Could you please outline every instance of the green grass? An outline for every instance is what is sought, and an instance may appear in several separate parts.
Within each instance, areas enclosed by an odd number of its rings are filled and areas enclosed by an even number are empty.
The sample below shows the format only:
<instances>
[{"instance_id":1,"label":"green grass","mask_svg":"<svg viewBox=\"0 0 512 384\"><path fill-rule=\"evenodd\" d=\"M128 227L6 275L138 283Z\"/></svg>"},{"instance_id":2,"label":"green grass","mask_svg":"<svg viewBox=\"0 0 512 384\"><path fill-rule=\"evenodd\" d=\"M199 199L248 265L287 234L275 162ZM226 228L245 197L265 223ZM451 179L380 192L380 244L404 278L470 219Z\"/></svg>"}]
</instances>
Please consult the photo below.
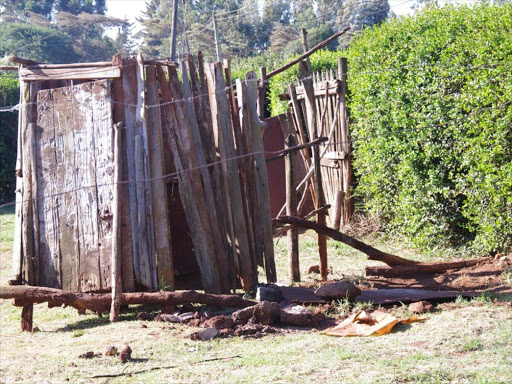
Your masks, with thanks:
<instances>
[{"instance_id":1,"label":"green grass","mask_svg":"<svg viewBox=\"0 0 512 384\"><path fill-rule=\"evenodd\" d=\"M297 331L255 339L224 339L207 342L192 341L187 336L196 330L185 325L135 321L138 310L157 310L151 307L135 308L121 315L120 323L110 324L107 317L101 319L92 314L80 315L71 308L49 308L42 304L34 306L34 326L40 330L31 334L19 332L20 310L5 299L0 302L0 382L32 382L165 383L265 383L269 382L284 383L505 383L512 382L512 312L509 307L495 306L487 297L471 301L459 299L452 310L439 310L427 316L427 321L399 327L387 336L368 338L335 338L308 331ZM367 262L363 254L329 241L328 255L336 276L361 276ZM14 214L0 214L0 283L5 284L10 272ZM117 358L102 356L87 360L78 358L80 354L90 351L102 354L111 344L121 350L125 344L131 345L133 360L123 365ZM315 236L309 232L301 236L301 269L317 263ZM409 249L402 249L398 243L384 243L381 237L364 239L383 249L406 257L422 258ZM286 282L286 246L283 238L275 248L279 279ZM164 368L143 373L109 379L91 379L92 375L131 372L157 367ZM349 312L349 306L342 301L336 309L339 315ZM204 359L239 356L232 359L201 363ZM398 307L397 313L406 313L406 308ZM303 281L312 278L302 273ZM358 304L357 308L364 308L366 304Z\"/></svg>"}]
</instances>

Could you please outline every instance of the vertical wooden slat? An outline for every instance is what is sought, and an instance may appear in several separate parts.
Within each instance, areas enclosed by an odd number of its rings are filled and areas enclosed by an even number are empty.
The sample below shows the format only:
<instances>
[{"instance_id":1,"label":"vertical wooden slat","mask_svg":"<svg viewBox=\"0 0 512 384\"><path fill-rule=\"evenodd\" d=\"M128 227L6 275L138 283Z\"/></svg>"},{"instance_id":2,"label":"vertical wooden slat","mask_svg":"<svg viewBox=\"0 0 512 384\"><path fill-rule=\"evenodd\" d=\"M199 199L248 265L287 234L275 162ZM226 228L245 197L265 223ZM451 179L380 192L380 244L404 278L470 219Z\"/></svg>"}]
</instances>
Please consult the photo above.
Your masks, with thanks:
<instances>
[{"instance_id":1,"label":"vertical wooden slat","mask_svg":"<svg viewBox=\"0 0 512 384\"><path fill-rule=\"evenodd\" d=\"M147 96L148 103L150 107L147 110L147 122L146 127L148 131L147 136L148 140L150 168L153 221L155 240L156 261L158 276L158 282L168 287L172 290L175 290L172 256L166 186L166 181L162 178L164 170L161 113L159 103L159 98L158 89L156 81L156 70L154 66L146 66Z\"/></svg>"},{"instance_id":2,"label":"vertical wooden slat","mask_svg":"<svg viewBox=\"0 0 512 384\"><path fill-rule=\"evenodd\" d=\"M248 110L252 136L252 151L257 152L254 156L254 168L257 208L260 212L256 217L256 226L258 231L261 231L263 240L266 276L268 282L276 282L276 274L273 244L273 236L270 211L270 202L268 184L268 179L265 158L263 152L263 136L265 124L258 118L256 101L257 97L257 91L256 76L253 72L249 72L246 76L248 99Z\"/></svg>"},{"instance_id":3,"label":"vertical wooden slat","mask_svg":"<svg viewBox=\"0 0 512 384\"><path fill-rule=\"evenodd\" d=\"M48 287L61 288L60 278L61 274L60 262L61 258L59 239L59 227L58 212L56 208L57 194L63 191L56 182L56 145L54 125L53 95L51 90L45 90L38 93L37 99L38 109L36 140L39 144L37 151L38 160L37 179L41 181L38 188L39 210L39 220L40 236L39 240L40 262L40 285Z\"/></svg>"},{"instance_id":4,"label":"vertical wooden slat","mask_svg":"<svg viewBox=\"0 0 512 384\"><path fill-rule=\"evenodd\" d=\"M135 64L135 60L123 60L122 78L123 90L123 95L126 141L126 161L127 177L130 182L128 183L129 213L129 221L132 235L132 239L131 243L133 259L133 267L135 278L139 283L141 279L139 241L138 218L137 185L134 180L136 179L135 172L135 146L136 124L137 83L136 79L137 69Z\"/></svg>"},{"instance_id":5,"label":"vertical wooden slat","mask_svg":"<svg viewBox=\"0 0 512 384\"><path fill-rule=\"evenodd\" d=\"M311 139L315 140L318 136L317 117L317 112L315 106L315 100L313 82L310 77L311 71L306 62L299 62L299 75L302 79L304 88L306 113L309 130L312 136ZM317 145L313 149L314 174L316 186L316 205L318 209L325 204L322 183L319 149ZM327 240L325 235L318 234L318 241L320 264L320 271L322 279L326 279L328 274L327 255ZM317 223L325 225L325 214L323 210L317 214Z\"/></svg>"},{"instance_id":6,"label":"vertical wooden slat","mask_svg":"<svg viewBox=\"0 0 512 384\"><path fill-rule=\"evenodd\" d=\"M142 164L144 168L143 184L144 188L144 199L145 205L144 207L138 202L139 211L143 209L143 212L138 212L139 222L139 232L142 224L146 226L145 233L145 238L139 241L146 241L147 256L147 263L152 283L150 287L157 290L158 285L155 261L155 257L154 234L151 189L149 165L149 147L146 124L147 104L145 89L145 81L144 60L142 54L137 55L137 67L136 76L137 86L136 121L136 128L137 134L141 135L143 147L143 154L144 160Z\"/></svg>"},{"instance_id":7,"label":"vertical wooden slat","mask_svg":"<svg viewBox=\"0 0 512 384\"><path fill-rule=\"evenodd\" d=\"M297 202L296 181L295 154L291 151L285 158L286 188L286 215L297 217ZM291 282L300 282L299 254L298 241L298 234L297 227L292 225L287 234L288 264L289 262L289 274ZM293 147L297 144L294 135L290 134L285 140L285 149Z\"/></svg>"},{"instance_id":8,"label":"vertical wooden slat","mask_svg":"<svg viewBox=\"0 0 512 384\"><path fill-rule=\"evenodd\" d=\"M147 213L146 208L145 173L145 155L142 135L135 135L135 175L138 207L137 208L139 235L138 233L140 255L139 262L140 278L138 282L147 289L152 289L153 285L153 281L151 271L151 267L149 259L149 254L147 237L150 235L147 233L146 218Z\"/></svg>"},{"instance_id":9,"label":"vertical wooden slat","mask_svg":"<svg viewBox=\"0 0 512 384\"><path fill-rule=\"evenodd\" d=\"M132 229L130 211L130 195L128 182L121 185L121 196L120 200L121 208L121 265L123 290L126 292L133 292L135 288L133 261ZM114 123L121 123L121 129L119 130L121 137L121 160L124 165L121 177L123 181L128 181L129 177L128 164L129 164L127 132L124 100L123 77L113 79L113 90L112 94L113 108L113 119ZM116 55L113 59L117 64L122 66L122 59L120 55ZM126 73L122 69L122 76Z\"/></svg>"},{"instance_id":10,"label":"vertical wooden slat","mask_svg":"<svg viewBox=\"0 0 512 384\"><path fill-rule=\"evenodd\" d=\"M228 201L232 208L231 212L232 216L234 233L238 246L238 260L243 288L247 291L252 290L257 283L257 271L256 266L253 262L252 255L249 246L249 242L248 231L244 215L244 206L237 162L230 160L222 163L222 168L227 191L229 196ZM236 154L231 123L228 101L225 91L225 87L221 63L210 65L207 71L207 76L210 92L210 103L212 115L212 121L217 139L219 151L222 159L227 159L234 158Z\"/></svg>"},{"instance_id":11,"label":"vertical wooden slat","mask_svg":"<svg viewBox=\"0 0 512 384\"><path fill-rule=\"evenodd\" d=\"M32 191L32 182L31 153L33 137L32 134L35 128L33 123L24 124L23 131L23 193L22 216L23 217L22 226L23 282L29 285L34 285L35 281L35 267L34 263L35 259L34 240L32 200L33 196Z\"/></svg>"},{"instance_id":12,"label":"vertical wooden slat","mask_svg":"<svg viewBox=\"0 0 512 384\"><path fill-rule=\"evenodd\" d=\"M258 115L261 121L265 119L265 110L266 90L267 86L266 67L262 66L261 68L260 66L260 80L258 83L258 94L257 101Z\"/></svg>"},{"instance_id":13,"label":"vertical wooden slat","mask_svg":"<svg viewBox=\"0 0 512 384\"><path fill-rule=\"evenodd\" d=\"M206 166L206 158L203 149L203 145L196 114L192 100L192 96L191 87L188 76L188 71L185 60L181 62L183 95L185 110L188 120L188 126L190 130L190 134L193 144L199 170L201 177L204 195L198 197L204 199L205 208L208 215L209 227L211 233L218 270L223 292L228 292L236 287L234 285L235 273L233 268L233 264L229 259L230 254L227 248L227 243L221 231L221 222L219 221L210 174Z\"/></svg>"},{"instance_id":14,"label":"vertical wooden slat","mask_svg":"<svg viewBox=\"0 0 512 384\"><path fill-rule=\"evenodd\" d=\"M112 214L113 214L112 229L111 277L112 297L110 315L110 321L114 322L118 321L121 304L122 285L121 264L122 261L121 256L122 249L121 242L121 201L122 187L121 183L122 179L122 155L121 132L120 128L122 124L117 122L114 126L114 184L114 192Z\"/></svg>"},{"instance_id":15,"label":"vertical wooden slat","mask_svg":"<svg viewBox=\"0 0 512 384\"><path fill-rule=\"evenodd\" d=\"M77 182L81 180L75 171L77 166L74 137L74 105L72 101L72 90L68 88L57 88L52 91L54 107L54 115L53 128L55 132L55 173L54 180L57 192L62 193L54 198L55 204L53 209L59 223L57 237L59 243L60 253L61 283L62 289L74 291L78 291L79 283L80 266L79 229L80 221L78 217L77 206L78 197L76 189ZM99 277L97 266L91 272L91 276Z\"/></svg>"},{"instance_id":16,"label":"vertical wooden slat","mask_svg":"<svg viewBox=\"0 0 512 384\"><path fill-rule=\"evenodd\" d=\"M213 247L211 239L206 232L204 223L207 222L205 215L205 211L201 212L197 205L198 201L195 197L195 192L201 189L201 180L197 181L197 171L188 171L193 165L194 158L191 149L191 144L187 135L179 134L181 126L176 113L182 108L179 103L169 103L175 95L172 93L177 82L179 84L176 72L174 68L169 68L169 73L170 79L174 85L170 89L166 82L160 84L167 119L165 128L169 130L170 146L173 153L173 158L179 180L180 189L180 193L190 230L194 246L195 255L200 269L203 288L206 292L218 293L222 290L220 284L215 257L212 253Z\"/></svg>"}]
</instances>

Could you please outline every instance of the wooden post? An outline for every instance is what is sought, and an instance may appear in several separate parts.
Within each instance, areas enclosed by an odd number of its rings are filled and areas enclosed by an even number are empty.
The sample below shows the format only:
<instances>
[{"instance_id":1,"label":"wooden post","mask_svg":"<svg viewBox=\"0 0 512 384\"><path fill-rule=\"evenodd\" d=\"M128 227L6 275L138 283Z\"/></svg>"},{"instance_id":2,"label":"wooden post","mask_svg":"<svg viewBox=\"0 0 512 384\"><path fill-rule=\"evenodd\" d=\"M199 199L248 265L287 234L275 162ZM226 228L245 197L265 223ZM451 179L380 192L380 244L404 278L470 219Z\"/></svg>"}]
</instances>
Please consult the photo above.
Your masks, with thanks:
<instances>
[{"instance_id":1,"label":"wooden post","mask_svg":"<svg viewBox=\"0 0 512 384\"><path fill-rule=\"evenodd\" d=\"M338 58L338 76L341 81L340 96L341 131L342 149L345 154L345 158L342 160L343 172L344 209L343 224L347 224L351 218L354 211L354 202L350 190L352 182L351 151L351 144L349 141L349 119L346 101L347 89L347 58Z\"/></svg>"},{"instance_id":2,"label":"wooden post","mask_svg":"<svg viewBox=\"0 0 512 384\"><path fill-rule=\"evenodd\" d=\"M147 93L148 103L151 107L147 108L147 124L146 124L148 144L149 149L148 154L150 165L151 191L155 249L156 253L156 264L158 276L158 284L162 283L173 291L175 289L171 245L171 239L167 199L167 191L166 182L162 177L164 174L164 160L162 138L162 131L161 112L159 104L159 93L156 80L156 71L155 66L147 66L146 71Z\"/></svg>"},{"instance_id":3,"label":"wooden post","mask_svg":"<svg viewBox=\"0 0 512 384\"><path fill-rule=\"evenodd\" d=\"M307 63L303 61L299 63L299 75L302 80L304 90L307 120L311 138L314 140L318 138L317 116L317 112L315 108L315 98L313 84L311 77L311 70ZM321 174L321 169L319 147L314 145L313 150L313 159L316 195L316 207L317 209L325 205ZM327 255L327 240L326 236L322 234L318 234L318 243L320 263L320 273L323 280L327 279L328 272ZM325 213L323 210L317 213L317 222L321 225L325 225L326 219Z\"/></svg>"},{"instance_id":4,"label":"wooden post","mask_svg":"<svg viewBox=\"0 0 512 384\"><path fill-rule=\"evenodd\" d=\"M261 68L260 66L260 79L258 85L258 96L257 101L258 115L261 121L265 119L265 110L266 90L267 86L266 67L262 66Z\"/></svg>"},{"instance_id":5,"label":"wooden post","mask_svg":"<svg viewBox=\"0 0 512 384\"><path fill-rule=\"evenodd\" d=\"M295 169L295 154L292 150L285 158L286 180L286 212L287 216L297 216L297 199ZM299 254L298 243L298 234L297 227L292 225L287 234L287 242L290 279L293 282L300 282ZM285 139L285 149L294 147L296 143L295 137L291 134Z\"/></svg>"},{"instance_id":6,"label":"wooden post","mask_svg":"<svg viewBox=\"0 0 512 384\"><path fill-rule=\"evenodd\" d=\"M215 40L217 57L217 61L222 63L223 62L222 58L221 45L220 38L217 26L216 16L214 12L213 15L213 25Z\"/></svg>"},{"instance_id":7,"label":"wooden post","mask_svg":"<svg viewBox=\"0 0 512 384\"><path fill-rule=\"evenodd\" d=\"M178 0L173 0L173 5L171 18L172 22L171 27L171 32L170 53L170 57L171 61L175 61L176 57L176 38L177 32L178 10Z\"/></svg>"},{"instance_id":8,"label":"wooden post","mask_svg":"<svg viewBox=\"0 0 512 384\"><path fill-rule=\"evenodd\" d=\"M21 320L21 330L22 332L26 331L28 332L32 332L33 328L33 303L28 303L23 305L22 309Z\"/></svg>"},{"instance_id":9,"label":"wooden post","mask_svg":"<svg viewBox=\"0 0 512 384\"><path fill-rule=\"evenodd\" d=\"M334 216L332 219L332 224L333 228L339 231L344 210L344 192L342 191L337 191L336 193L333 210L334 214Z\"/></svg>"},{"instance_id":10,"label":"wooden post","mask_svg":"<svg viewBox=\"0 0 512 384\"><path fill-rule=\"evenodd\" d=\"M309 50L307 37L308 33L306 29L304 28L302 28L302 38L303 52L305 53ZM310 67L311 65L309 55L306 59L307 62Z\"/></svg>"},{"instance_id":11,"label":"wooden post","mask_svg":"<svg viewBox=\"0 0 512 384\"><path fill-rule=\"evenodd\" d=\"M112 234L111 274L112 298L110 316L110 322L118 322L121 303L120 299L122 292L121 261L121 199L122 187L121 183L122 179L122 159L121 134L120 129L121 123L116 123L114 126L114 187L113 213Z\"/></svg>"},{"instance_id":12,"label":"wooden post","mask_svg":"<svg viewBox=\"0 0 512 384\"><path fill-rule=\"evenodd\" d=\"M250 72L246 75L248 110L251 131L252 151L257 153L254 156L253 168L255 181L256 198L257 206L255 227L261 234L263 241L266 276L269 283L277 281L274 254L271 218L270 209L270 203L266 163L263 152L263 135L266 124L259 119L257 112L257 91L256 76L254 72ZM256 240L259 237L255 236Z\"/></svg>"}]
</instances>

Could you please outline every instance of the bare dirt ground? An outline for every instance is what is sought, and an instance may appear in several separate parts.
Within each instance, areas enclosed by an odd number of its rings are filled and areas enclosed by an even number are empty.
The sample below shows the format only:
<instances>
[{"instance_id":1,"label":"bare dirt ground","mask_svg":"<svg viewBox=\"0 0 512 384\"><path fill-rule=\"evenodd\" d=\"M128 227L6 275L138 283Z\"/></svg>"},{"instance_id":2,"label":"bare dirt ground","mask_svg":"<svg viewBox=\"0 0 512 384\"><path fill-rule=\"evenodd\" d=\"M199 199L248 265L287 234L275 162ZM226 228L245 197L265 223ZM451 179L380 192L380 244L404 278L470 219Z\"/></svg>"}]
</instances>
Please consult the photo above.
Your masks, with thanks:
<instances>
[{"instance_id":1,"label":"bare dirt ground","mask_svg":"<svg viewBox=\"0 0 512 384\"><path fill-rule=\"evenodd\" d=\"M155 307L135 307L122 314L120 323L113 324L93 314L80 315L71 308L48 308L43 304L34 306L34 326L39 329L32 334L20 332L20 309L5 300L0 302L0 382L105 383L143 382L152 383L188 382L209 383L293 383L297 382L362 383L512 383L512 297L491 294L471 300L459 299L453 302L436 305L433 312L425 315L425 322L397 326L391 334L379 337L363 338L338 338L318 334L315 329L280 328L278 333L259 338L224 338L207 341L190 340L190 334L201 329L182 324L137 319L137 314L143 311L154 315L160 311ZM369 285L363 274L365 265L378 265L366 261L364 255L329 240L328 253L333 272L332 279L349 278ZM512 286L512 269L505 268L486 283L486 270L471 270L451 276L447 275L439 282L455 288L463 282L470 285L474 283L473 277L478 275L477 287ZM0 212L0 284L6 284L10 270L14 218L11 211ZM433 261L444 255L421 256L397 241L369 236L363 240L388 252L423 261ZM315 235L308 232L300 236L301 269L317 263ZM371 307L365 303L350 304L343 301L331 303L329 315L339 320L354 311ZM286 243L283 239L276 244L278 275L285 283L287 277ZM131 360L123 364L117 357L103 355L108 346L115 346L120 351L126 344L132 348ZM398 305L386 309L400 317L409 316L407 305ZM318 285L315 276L302 273L303 284ZM93 357L87 360L78 356L93 351ZM92 378L98 375L120 375L116 377ZM195 311L204 312L207 308L193 307Z\"/></svg>"}]
</instances>

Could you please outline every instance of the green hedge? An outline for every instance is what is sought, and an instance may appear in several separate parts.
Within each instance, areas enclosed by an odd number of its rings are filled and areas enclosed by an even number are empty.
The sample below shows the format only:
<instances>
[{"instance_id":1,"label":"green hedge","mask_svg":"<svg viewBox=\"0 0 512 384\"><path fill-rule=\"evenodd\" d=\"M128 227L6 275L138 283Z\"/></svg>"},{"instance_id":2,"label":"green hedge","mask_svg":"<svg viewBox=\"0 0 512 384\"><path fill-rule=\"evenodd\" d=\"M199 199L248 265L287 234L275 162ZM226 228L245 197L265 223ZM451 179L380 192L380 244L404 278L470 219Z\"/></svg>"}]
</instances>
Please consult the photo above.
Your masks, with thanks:
<instances>
[{"instance_id":1,"label":"green hedge","mask_svg":"<svg viewBox=\"0 0 512 384\"><path fill-rule=\"evenodd\" d=\"M487 252L511 250L512 243L512 3L497 6L453 7L426 10L412 17L394 19L366 31L353 41L348 51L351 125L352 133L358 140L354 142L354 165L359 181L356 191L372 211L385 219L390 227L407 236L419 247L433 247L441 245L470 246L470 250Z\"/></svg>"},{"instance_id":2,"label":"green hedge","mask_svg":"<svg viewBox=\"0 0 512 384\"><path fill-rule=\"evenodd\" d=\"M17 120L18 116L17 112L0 112L0 203L10 202L14 200L15 182L15 176L14 172L16 159L17 143ZM0 72L0 108L15 105L19 102L19 93L18 80L16 76L6 73Z\"/></svg>"}]
</instances>

